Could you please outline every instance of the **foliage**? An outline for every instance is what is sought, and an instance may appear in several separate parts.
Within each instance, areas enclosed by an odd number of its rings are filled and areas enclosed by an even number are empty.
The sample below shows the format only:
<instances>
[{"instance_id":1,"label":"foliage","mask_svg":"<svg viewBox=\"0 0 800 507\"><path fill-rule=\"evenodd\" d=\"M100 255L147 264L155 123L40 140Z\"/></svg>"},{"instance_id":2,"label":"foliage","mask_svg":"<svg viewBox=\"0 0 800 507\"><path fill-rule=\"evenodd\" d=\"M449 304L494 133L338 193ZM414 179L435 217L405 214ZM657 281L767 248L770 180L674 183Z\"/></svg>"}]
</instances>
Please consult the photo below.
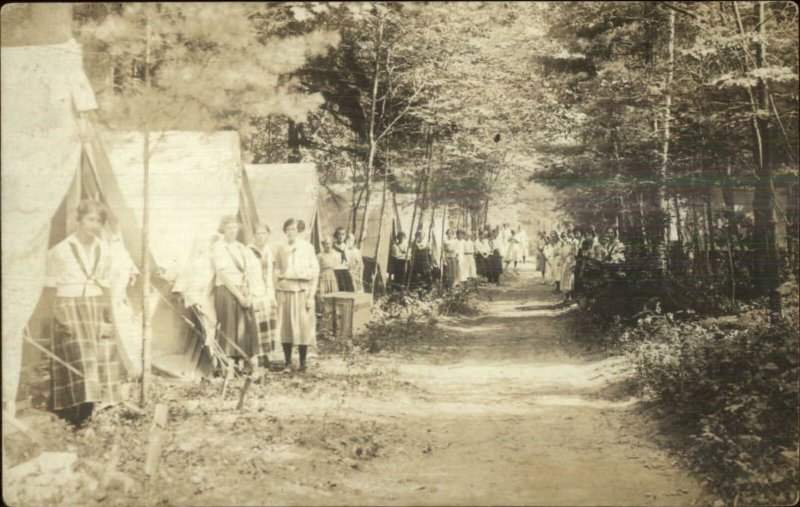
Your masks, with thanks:
<instances>
[{"instance_id":1,"label":"foliage","mask_svg":"<svg viewBox=\"0 0 800 507\"><path fill-rule=\"evenodd\" d=\"M798 346L797 287L788 301L789 318L771 325L765 308L753 308L740 317L734 326L708 322L682 321L670 313L650 312L639 319L637 325L624 333L621 340L635 366L637 383L671 424L688 434L687 440L676 444L694 470L702 475L711 490L725 499L743 504L789 503L796 499L799 471L797 406L798 396Z\"/></svg>"},{"instance_id":2,"label":"foliage","mask_svg":"<svg viewBox=\"0 0 800 507\"><path fill-rule=\"evenodd\" d=\"M473 279L451 289L435 287L431 292L421 290L392 292L375 302L370 321L365 332L353 338L353 344L371 353L375 353L385 349L400 349L419 343L433 343L441 332L435 327L439 317L457 315L473 315L479 313L481 309L476 295L483 282Z\"/></svg>"},{"instance_id":3,"label":"foliage","mask_svg":"<svg viewBox=\"0 0 800 507\"><path fill-rule=\"evenodd\" d=\"M324 54L339 42L338 32L320 30L297 36L274 37L259 20L271 7L244 3L209 4L189 3L126 4L85 4L75 11L79 21L78 37L89 51L86 64L101 106L102 119L117 128L139 129L145 125L152 130L185 129L236 129L247 138L254 118L279 115L303 122L309 112L323 103L321 94L305 91L291 75L311 57Z\"/></svg>"}]
</instances>

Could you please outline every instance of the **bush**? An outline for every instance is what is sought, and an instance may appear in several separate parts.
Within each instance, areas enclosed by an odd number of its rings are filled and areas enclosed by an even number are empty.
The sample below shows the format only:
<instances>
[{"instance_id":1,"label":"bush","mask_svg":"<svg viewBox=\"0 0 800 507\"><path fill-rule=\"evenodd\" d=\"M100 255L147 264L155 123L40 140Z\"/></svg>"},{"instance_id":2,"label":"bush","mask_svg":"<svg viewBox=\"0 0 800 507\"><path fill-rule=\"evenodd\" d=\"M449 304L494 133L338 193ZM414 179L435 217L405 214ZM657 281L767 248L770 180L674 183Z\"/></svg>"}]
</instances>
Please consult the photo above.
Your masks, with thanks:
<instances>
[{"instance_id":1,"label":"bush","mask_svg":"<svg viewBox=\"0 0 800 507\"><path fill-rule=\"evenodd\" d=\"M387 349L396 349L420 342L431 342L438 334L435 329L438 317L448 315L473 315L479 313L481 308L477 296L481 281L473 279L451 289L436 287L429 292L422 289L409 291L399 291L393 292L376 301L366 331L354 337L352 341L355 346L372 353Z\"/></svg>"},{"instance_id":2,"label":"bush","mask_svg":"<svg viewBox=\"0 0 800 507\"><path fill-rule=\"evenodd\" d=\"M766 309L757 307L742 315L734 329L720 329L718 324L681 321L671 314L652 312L639 318L635 327L623 333L620 339L635 366L637 382L646 396L681 429L689 432L688 441L683 442L682 452L695 470L703 475L712 491L729 501L738 498L739 503L787 503L796 499L798 479L798 344L797 291L787 301L789 318L775 324L770 324Z\"/></svg>"},{"instance_id":3,"label":"bush","mask_svg":"<svg viewBox=\"0 0 800 507\"><path fill-rule=\"evenodd\" d=\"M592 324L608 331L615 319L625 324L631 324L639 314L659 307L665 312L679 313L688 311L706 315L722 315L738 311L740 305L731 302L727 282L684 273L672 273L664 279L650 264L650 260L641 259L622 265L603 265L595 262L588 265L581 278L582 287L577 296L577 300Z\"/></svg>"}]
</instances>

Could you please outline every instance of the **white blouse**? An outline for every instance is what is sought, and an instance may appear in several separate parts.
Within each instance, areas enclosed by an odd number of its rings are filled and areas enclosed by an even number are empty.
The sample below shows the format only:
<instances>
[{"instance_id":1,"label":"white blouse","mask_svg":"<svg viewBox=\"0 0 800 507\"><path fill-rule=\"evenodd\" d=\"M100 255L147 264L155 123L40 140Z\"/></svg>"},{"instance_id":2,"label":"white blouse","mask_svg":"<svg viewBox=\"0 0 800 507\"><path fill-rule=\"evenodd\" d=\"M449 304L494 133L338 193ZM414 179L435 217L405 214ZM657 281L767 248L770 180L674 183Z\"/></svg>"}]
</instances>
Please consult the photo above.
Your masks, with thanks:
<instances>
[{"instance_id":1,"label":"white blouse","mask_svg":"<svg viewBox=\"0 0 800 507\"><path fill-rule=\"evenodd\" d=\"M215 287L224 286L223 276L226 276L231 283L239 287L247 287L250 294L256 296L261 295L266 291L263 277L261 263L251 250L238 241L229 243L223 239L216 242L211 249L211 257L215 273Z\"/></svg>"},{"instance_id":2,"label":"white blouse","mask_svg":"<svg viewBox=\"0 0 800 507\"><path fill-rule=\"evenodd\" d=\"M107 244L96 237L88 249L83 246L74 234L69 236L51 249L48 253L47 257L45 286L56 288L56 295L62 297L94 297L103 295L103 288L110 288L109 281L111 265L111 258Z\"/></svg>"},{"instance_id":3,"label":"white blouse","mask_svg":"<svg viewBox=\"0 0 800 507\"><path fill-rule=\"evenodd\" d=\"M275 269L278 280L277 289L282 291L295 292L306 290L309 282L318 277L320 270L319 263L312 245L304 241L296 240L294 244L283 244L278 251L275 262Z\"/></svg>"}]
</instances>

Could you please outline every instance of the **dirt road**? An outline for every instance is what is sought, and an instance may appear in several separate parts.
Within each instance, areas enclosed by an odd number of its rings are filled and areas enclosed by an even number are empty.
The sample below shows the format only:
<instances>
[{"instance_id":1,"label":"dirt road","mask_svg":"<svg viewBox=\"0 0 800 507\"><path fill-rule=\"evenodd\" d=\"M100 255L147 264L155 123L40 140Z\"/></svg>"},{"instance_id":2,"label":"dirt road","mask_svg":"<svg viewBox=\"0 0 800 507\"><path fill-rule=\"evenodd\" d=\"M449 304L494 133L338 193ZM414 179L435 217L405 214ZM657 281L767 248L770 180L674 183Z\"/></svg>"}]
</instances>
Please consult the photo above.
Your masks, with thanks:
<instances>
[{"instance_id":1,"label":"dirt road","mask_svg":"<svg viewBox=\"0 0 800 507\"><path fill-rule=\"evenodd\" d=\"M102 414L90 429L78 432L77 454L93 454L81 441L109 447L124 438L128 445L119 466L137 480L137 487L129 493L95 495L95 500L127 505L129 501L176 505L393 504L399 505L514 504L537 505L690 505L700 490L653 442L635 400L616 387L626 379L620 358L591 359L580 353L580 339L570 334L564 310L553 309L560 297L523 268L518 278L503 286L485 290L488 312L480 317L449 320L440 325L441 334L435 342L406 352L365 357L319 359L306 377L275 375L265 385L255 386L243 412L236 411L237 389L219 403L219 379L197 386L162 386L161 400L170 406L170 427L163 457L163 471L144 492L141 472L147 420L126 437L118 424L103 424ZM85 431L93 431L91 438L82 438Z\"/></svg>"}]
</instances>

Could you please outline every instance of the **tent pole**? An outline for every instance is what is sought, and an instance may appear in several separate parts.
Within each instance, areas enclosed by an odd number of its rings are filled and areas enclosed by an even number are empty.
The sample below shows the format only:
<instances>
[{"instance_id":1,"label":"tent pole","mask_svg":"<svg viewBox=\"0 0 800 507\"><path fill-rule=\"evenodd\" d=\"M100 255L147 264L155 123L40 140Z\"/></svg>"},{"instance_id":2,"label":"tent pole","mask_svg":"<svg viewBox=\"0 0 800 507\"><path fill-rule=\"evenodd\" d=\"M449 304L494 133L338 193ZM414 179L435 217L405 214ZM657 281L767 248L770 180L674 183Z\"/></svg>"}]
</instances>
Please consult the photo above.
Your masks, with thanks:
<instances>
[{"instance_id":1,"label":"tent pole","mask_svg":"<svg viewBox=\"0 0 800 507\"><path fill-rule=\"evenodd\" d=\"M446 203L442 205L444 206L442 221L442 233L441 235L442 245L440 245L440 257L439 261L440 275L440 287L443 286L445 273L443 264L444 252L445 235L446 229L445 229L447 222L448 206Z\"/></svg>"},{"instance_id":2,"label":"tent pole","mask_svg":"<svg viewBox=\"0 0 800 507\"><path fill-rule=\"evenodd\" d=\"M143 212L142 235L142 368L140 399L140 406L145 408L149 384L150 362L150 330L149 307L150 277L151 269L149 251L149 174L150 140L148 125L144 122L143 127ZM150 58L150 27L149 15L146 19L145 36L145 87L150 88L150 74L149 70Z\"/></svg>"},{"instance_id":3,"label":"tent pole","mask_svg":"<svg viewBox=\"0 0 800 507\"><path fill-rule=\"evenodd\" d=\"M379 228L378 229L378 237L376 247L374 261L375 259L375 270L372 277L371 286L371 293L374 299L375 281L379 272L380 266L379 257L382 238L382 233L384 225L384 221L386 201L387 187L388 167L384 167L384 173L381 206Z\"/></svg>"}]
</instances>

